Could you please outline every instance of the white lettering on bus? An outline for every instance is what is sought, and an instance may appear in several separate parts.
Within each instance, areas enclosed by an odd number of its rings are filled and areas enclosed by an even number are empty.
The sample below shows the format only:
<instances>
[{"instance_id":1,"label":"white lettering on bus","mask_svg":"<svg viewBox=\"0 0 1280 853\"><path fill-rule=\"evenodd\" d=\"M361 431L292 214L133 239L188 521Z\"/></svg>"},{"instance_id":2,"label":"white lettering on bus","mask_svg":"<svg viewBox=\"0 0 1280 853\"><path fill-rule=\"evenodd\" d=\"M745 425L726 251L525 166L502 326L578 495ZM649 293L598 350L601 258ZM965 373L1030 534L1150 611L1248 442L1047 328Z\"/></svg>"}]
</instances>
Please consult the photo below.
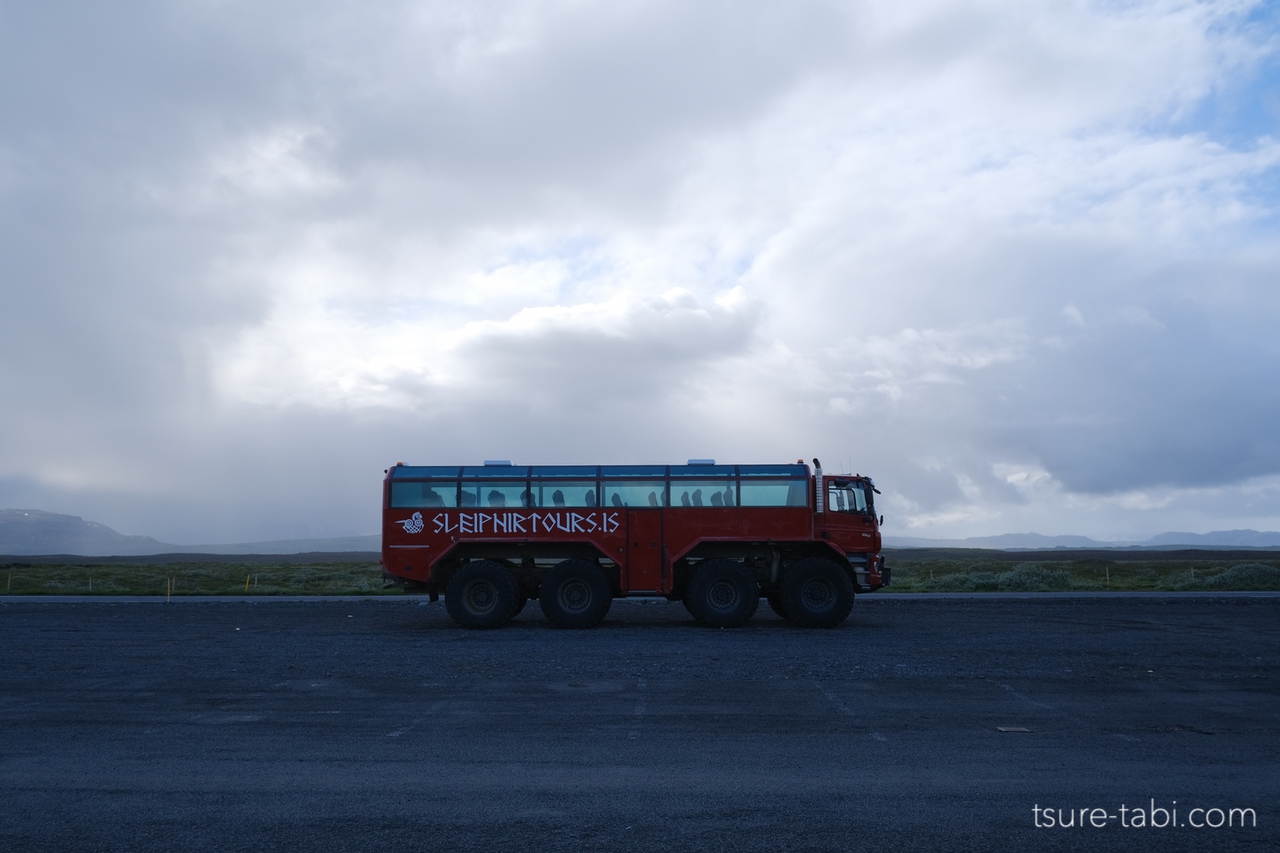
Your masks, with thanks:
<instances>
[{"instance_id":1,"label":"white lettering on bus","mask_svg":"<svg viewBox=\"0 0 1280 853\"><path fill-rule=\"evenodd\" d=\"M432 519L435 533L507 534L528 533L550 533L558 531L564 533L611 533L620 529L621 524L618 512L597 512L582 514L574 512L539 513L535 511L528 515L509 513L459 512L454 519L453 513L445 512L435 514Z\"/></svg>"}]
</instances>

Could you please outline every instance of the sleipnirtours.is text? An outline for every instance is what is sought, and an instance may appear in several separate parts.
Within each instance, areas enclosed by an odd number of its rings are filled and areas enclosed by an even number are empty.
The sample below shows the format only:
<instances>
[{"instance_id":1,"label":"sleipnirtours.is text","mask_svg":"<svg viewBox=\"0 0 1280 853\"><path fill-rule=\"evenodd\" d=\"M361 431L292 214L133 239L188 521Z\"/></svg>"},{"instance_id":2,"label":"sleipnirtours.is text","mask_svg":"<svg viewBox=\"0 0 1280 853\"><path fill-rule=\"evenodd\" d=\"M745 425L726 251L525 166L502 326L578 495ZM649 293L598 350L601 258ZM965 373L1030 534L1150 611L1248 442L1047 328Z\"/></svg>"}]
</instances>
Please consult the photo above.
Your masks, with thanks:
<instances>
[{"instance_id":1,"label":"sleipnirtours.is text","mask_svg":"<svg viewBox=\"0 0 1280 853\"><path fill-rule=\"evenodd\" d=\"M588 627L602 620L614 597L657 596L682 601L697 620L712 627L743 626L754 614L762 595L784 617L805 627L835 627L848 617L856 593L873 591L889 583L874 504L875 483L862 475L824 475L816 459L812 471L808 465L717 465L710 459L677 466L515 466L504 460L477 466L423 467L398 464L387 470L383 493L382 564L385 578L409 591L444 597L452 619L467 627L500 627L520 612L529 599L536 598L549 621L563 627Z\"/></svg>"}]
</instances>

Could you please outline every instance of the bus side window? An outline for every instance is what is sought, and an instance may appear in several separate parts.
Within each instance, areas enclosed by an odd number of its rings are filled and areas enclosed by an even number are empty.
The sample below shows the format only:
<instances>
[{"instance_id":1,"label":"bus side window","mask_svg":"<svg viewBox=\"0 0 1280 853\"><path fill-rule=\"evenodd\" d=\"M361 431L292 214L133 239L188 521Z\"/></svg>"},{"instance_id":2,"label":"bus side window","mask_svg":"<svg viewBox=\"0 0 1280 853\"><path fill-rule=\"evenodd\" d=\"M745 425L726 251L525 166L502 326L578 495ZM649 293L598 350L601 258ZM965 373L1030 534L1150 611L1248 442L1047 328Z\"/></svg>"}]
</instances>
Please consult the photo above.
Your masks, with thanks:
<instances>
[{"instance_id":1,"label":"bus side window","mask_svg":"<svg viewBox=\"0 0 1280 853\"><path fill-rule=\"evenodd\" d=\"M457 483L433 483L408 481L406 482L393 482L391 488L391 499L390 506L396 508L430 508L455 506Z\"/></svg>"},{"instance_id":2,"label":"bus side window","mask_svg":"<svg viewBox=\"0 0 1280 853\"><path fill-rule=\"evenodd\" d=\"M672 478L670 482L672 505L676 505L676 496L679 495L679 505L687 507L720 507L737 505L736 488L734 481L730 479L704 480L679 480Z\"/></svg>"},{"instance_id":3,"label":"bus side window","mask_svg":"<svg viewBox=\"0 0 1280 853\"><path fill-rule=\"evenodd\" d=\"M595 493L594 488L596 482L588 480L577 481L555 480L550 479L535 483L536 490L530 505L535 507L558 508L576 508L594 506Z\"/></svg>"},{"instance_id":4,"label":"bus side window","mask_svg":"<svg viewBox=\"0 0 1280 853\"><path fill-rule=\"evenodd\" d=\"M740 499L735 503L743 507L754 507L807 506L806 482L802 480L762 480L742 478L739 488ZM732 505L732 491L726 493L726 505Z\"/></svg>"},{"instance_id":5,"label":"bus side window","mask_svg":"<svg viewBox=\"0 0 1280 853\"><path fill-rule=\"evenodd\" d=\"M605 504L617 507L660 507L665 505L665 485L652 480L626 480L604 479L601 483L601 494Z\"/></svg>"}]
</instances>

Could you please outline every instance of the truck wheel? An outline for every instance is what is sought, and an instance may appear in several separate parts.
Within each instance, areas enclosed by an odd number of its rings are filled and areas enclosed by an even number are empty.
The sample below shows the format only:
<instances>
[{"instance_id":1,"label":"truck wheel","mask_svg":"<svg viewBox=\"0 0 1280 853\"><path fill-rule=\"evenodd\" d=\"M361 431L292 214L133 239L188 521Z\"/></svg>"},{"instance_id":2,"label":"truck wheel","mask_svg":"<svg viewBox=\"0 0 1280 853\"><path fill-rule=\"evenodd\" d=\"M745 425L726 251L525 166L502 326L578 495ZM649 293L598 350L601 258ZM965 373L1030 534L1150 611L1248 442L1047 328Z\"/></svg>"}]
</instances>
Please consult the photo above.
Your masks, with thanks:
<instances>
[{"instance_id":1,"label":"truck wheel","mask_svg":"<svg viewBox=\"0 0 1280 853\"><path fill-rule=\"evenodd\" d=\"M774 612L785 619L791 619L786 613L782 603L780 589L777 587L767 595L767 601Z\"/></svg>"},{"instance_id":2,"label":"truck wheel","mask_svg":"<svg viewBox=\"0 0 1280 853\"><path fill-rule=\"evenodd\" d=\"M496 628L506 623L512 617L518 592L517 582L508 570L500 564L488 559L467 564L458 570L449 581L445 594L446 608L451 618L461 626L471 628Z\"/></svg>"},{"instance_id":3,"label":"truck wheel","mask_svg":"<svg viewBox=\"0 0 1280 853\"><path fill-rule=\"evenodd\" d=\"M801 561L789 570L780 583L780 600L787 618L802 627L833 628L841 624L850 613L854 600L854 587L847 573L832 561L823 558L813 557Z\"/></svg>"},{"instance_id":4,"label":"truck wheel","mask_svg":"<svg viewBox=\"0 0 1280 853\"><path fill-rule=\"evenodd\" d=\"M611 608L612 592L609 582L600 568L587 560L572 559L561 562L551 569L542 584L539 602L544 614L551 623L562 628L589 628L599 623Z\"/></svg>"},{"instance_id":5,"label":"truck wheel","mask_svg":"<svg viewBox=\"0 0 1280 853\"><path fill-rule=\"evenodd\" d=\"M716 628L739 627L747 623L757 610L760 595L759 587L749 571L741 563L726 559L714 559L706 562L695 572L686 589L683 601L690 613L703 625Z\"/></svg>"}]
</instances>

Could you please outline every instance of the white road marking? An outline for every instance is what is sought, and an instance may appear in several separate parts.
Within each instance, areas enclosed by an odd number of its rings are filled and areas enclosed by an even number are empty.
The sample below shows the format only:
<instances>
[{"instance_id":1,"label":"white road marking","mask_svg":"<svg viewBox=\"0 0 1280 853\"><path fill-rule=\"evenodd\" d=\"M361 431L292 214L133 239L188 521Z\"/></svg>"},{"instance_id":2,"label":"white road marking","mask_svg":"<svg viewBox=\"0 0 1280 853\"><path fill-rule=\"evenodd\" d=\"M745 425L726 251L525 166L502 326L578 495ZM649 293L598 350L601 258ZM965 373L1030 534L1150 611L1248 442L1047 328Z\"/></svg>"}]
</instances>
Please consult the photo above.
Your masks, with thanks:
<instances>
[{"instance_id":1,"label":"white road marking","mask_svg":"<svg viewBox=\"0 0 1280 853\"><path fill-rule=\"evenodd\" d=\"M423 716L415 719L403 728L387 734L386 737L400 737L407 733L421 724L433 714L446 704L446 700L441 700L429 707Z\"/></svg>"},{"instance_id":2,"label":"white road marking","mask_svg":"<svg viewBox=\"0 0 1280 853\"><path fill-rule=\"evenodd\" d=\"M845 716L852 718L856 718L856 714L840 699L819 682L815 680L814 683L826 698Z\"/></svg>"}]
</instances>

